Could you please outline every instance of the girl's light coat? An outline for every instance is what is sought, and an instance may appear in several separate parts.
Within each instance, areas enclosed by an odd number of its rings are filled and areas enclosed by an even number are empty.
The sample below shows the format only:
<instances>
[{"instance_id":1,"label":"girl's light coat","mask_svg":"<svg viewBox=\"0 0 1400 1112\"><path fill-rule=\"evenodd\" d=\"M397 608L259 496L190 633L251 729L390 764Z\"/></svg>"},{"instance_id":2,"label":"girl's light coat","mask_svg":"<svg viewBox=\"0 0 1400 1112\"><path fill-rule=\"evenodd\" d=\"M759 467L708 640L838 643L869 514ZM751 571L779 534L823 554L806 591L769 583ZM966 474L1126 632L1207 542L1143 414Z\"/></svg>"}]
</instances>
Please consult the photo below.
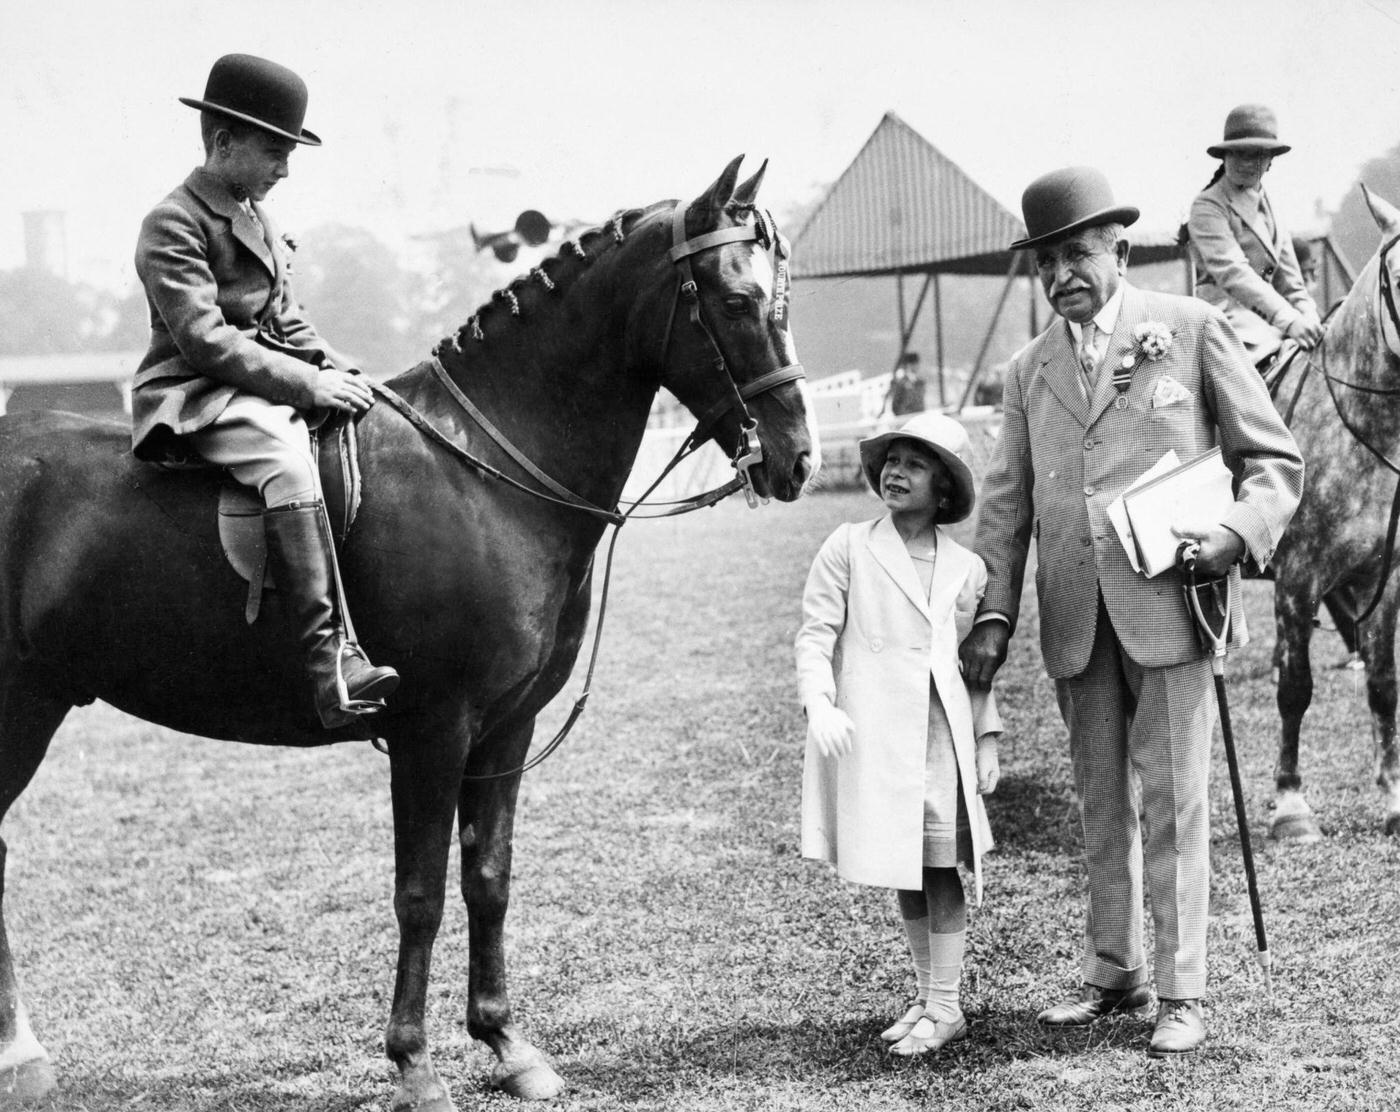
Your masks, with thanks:
<instances>
[{"instance_id":1,"label":"girl's light coat","mask_svg":"<svg viewBox=\"0 0 1400 1112\"><path fill-rule=\"evenodd\" d=\"M802 855L833 863L841 877L857 883L910 890L922 890L924 792L930 676L949 720L972 837L976 902L982 895L981 855L993 845L985 809L976 788L975 738L1003 729L992 695L968 690L958 669L958 645L971 626L987 580L983 561L940 529L931 590L926 598L917 571L889 515L870 522L841 524L821 547L809 574L803 598L804 620L795 640L797 677L804 706L825 695L850 716L856 725L853 752L843 757L823 758L809 735L805 758L802 807Z\"/></svg>"}]
</instances>

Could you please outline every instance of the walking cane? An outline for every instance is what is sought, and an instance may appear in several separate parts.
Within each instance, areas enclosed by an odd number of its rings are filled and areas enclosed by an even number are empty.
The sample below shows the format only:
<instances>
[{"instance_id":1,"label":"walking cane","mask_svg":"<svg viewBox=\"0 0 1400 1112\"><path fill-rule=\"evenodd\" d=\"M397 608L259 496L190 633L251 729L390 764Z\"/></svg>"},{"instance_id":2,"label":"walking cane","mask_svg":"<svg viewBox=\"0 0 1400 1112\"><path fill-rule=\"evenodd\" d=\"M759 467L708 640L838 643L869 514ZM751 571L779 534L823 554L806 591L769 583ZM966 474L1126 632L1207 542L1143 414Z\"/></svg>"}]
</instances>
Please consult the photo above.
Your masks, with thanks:
<instances>
[{"instance_id":1,"label":"walking cane","mask_svg":"<svg viewBox=\"0 0 1400 1112\"><path fill-rule=\"evenodd\" d=\"M1272 993L1271 956L1268 949L1249 833L1242 787L1229 713L1224 680L1224 666L1230 622L1231 584L1228 576L1198 584L1195 574L1195 563L1200 547L1197 542L1184 542L1178 549L1177 560L1183 576L1183 592L1188 610L1195 622L1202 644L1212 655L1212 670L1230 778L1258 950L1258 959L1267 993Z\"/></svg>"}]
</instances>

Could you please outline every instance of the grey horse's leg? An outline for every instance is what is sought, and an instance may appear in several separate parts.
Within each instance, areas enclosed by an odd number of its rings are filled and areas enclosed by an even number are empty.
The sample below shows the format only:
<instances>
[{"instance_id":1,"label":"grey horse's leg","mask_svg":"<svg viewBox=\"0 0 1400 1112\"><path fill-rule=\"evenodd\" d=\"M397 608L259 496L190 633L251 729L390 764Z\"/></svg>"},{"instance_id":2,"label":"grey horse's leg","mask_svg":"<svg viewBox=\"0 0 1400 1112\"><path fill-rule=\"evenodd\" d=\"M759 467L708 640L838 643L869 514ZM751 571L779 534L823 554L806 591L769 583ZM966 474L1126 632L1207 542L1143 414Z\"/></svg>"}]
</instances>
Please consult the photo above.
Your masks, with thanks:
<instances>
[{"instance_id":1,"label":"grey horse's leg","mask_svg":"<svg viewBox=\"0 0 1400 1112\"><path fill-rule=\"evenodd\" d=\"M1384 794L1387 809L1385 828L1387 834L1400 834L1400 760L1397 756L1396 733L1397 688L1394 643L1397 624L1397 608L1400 604L1400 577L1392 577L1382 602L1363 627L1362 655L1367 667L1367 691L1373 731L1377 746L1377 781Z\"/></svg>"},{"instance_id":2,"label":"grey horse's leg","mask_svg":"<svg viewBox=\"0 0 1400 1112\"><path fill-rule=\"evenodd\" d=\"M1321 831L1302 791L1302 779L1298 769L1299 745L1302 722L1311 701L1313 689L1309 649L1316 598L1309 583L1296 583L1281 574L1275 584L1276 645L1274 657L1277 670L1277 703L1281 720L1281 736L1276 776L1276 807L1268 832L1271 838L1307 844L1321 840Z\"/></svg>"},{"instance_id":3,"label":"grey horse's leg","mask_svg":"<svg viewBox=\"0 0 1400 1112\"><path fill-rule=\"evenodd\" d=\"M473 1037L490 1045L499 1060L492 1074L492 1084L516 1097L541 1100L554 1098L565 1085L543 1054L519 1033L512 1020L506 980L504 933L511 877L513 827L520 777L519 773L495 779L463 779L459 809L462 894L467 906L470 936L468 1030ZM468 773L478 776L514 770L525 760L534 726L533 719L497 735L469 762Z\"/></svg>"}]
</instances>

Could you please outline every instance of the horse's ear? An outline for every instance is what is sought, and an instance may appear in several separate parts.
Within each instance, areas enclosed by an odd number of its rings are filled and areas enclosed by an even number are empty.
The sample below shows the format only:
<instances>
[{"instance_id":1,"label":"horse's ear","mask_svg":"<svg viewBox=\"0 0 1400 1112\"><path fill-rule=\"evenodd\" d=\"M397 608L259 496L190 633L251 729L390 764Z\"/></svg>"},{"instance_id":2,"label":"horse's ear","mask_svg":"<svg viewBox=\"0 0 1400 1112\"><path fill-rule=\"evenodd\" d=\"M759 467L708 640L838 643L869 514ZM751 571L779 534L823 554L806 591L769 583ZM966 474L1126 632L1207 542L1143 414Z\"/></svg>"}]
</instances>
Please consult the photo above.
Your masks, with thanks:
<instances>
[{"instance_id":1,"label":"horse's ear","mask_svg":"<svg viewBox=\"0 0 1400 1112\"><path fill-rule=\"evenodd\" d=\"M712 185L690 205L691 211L700 211L719 212L732 199L740 165L744 156L741 154L732 160Z\"/></svg>"},{"instance_id":2,"label":"horse's ear","mask_svg":"<svg viewBox=\"0 0 1400 1112\"><path fill-rule=\"evenodd\" d=\"M1359 183L1367 205L1373 217L1385 236L1400 234L1400 211L1396 207L1370 191L1363 183Z\"/></svg>"},{"instance_id":3,"label":"horse's ear","mask_svg":"<svg viewBox=\"0 0 1400 1112\"><path fill-rule=\"evenodd\" d=\"M762 183L768 163L766 158L757 172L750 178L735 189L732 200L745 205L753 205L759 189Z\"/></svg>"}]
</instances>

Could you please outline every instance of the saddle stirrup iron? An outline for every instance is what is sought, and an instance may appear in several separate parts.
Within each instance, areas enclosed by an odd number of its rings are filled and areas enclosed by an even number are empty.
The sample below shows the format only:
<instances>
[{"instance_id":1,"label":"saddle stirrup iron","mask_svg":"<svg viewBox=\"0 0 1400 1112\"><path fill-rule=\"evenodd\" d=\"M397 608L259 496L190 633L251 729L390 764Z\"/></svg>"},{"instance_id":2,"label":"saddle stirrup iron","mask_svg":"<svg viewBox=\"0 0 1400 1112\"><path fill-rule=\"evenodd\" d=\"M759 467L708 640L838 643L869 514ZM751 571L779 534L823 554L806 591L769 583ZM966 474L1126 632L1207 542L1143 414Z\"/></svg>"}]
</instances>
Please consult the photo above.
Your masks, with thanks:
<instances>
[{"instance_id":1,"label":"saddle stirrup iron","mask_svg":"<svg viewBox=\"0 0 1400 1112\"><path fill-rule=\"evenodd\" d=\"M296 502L266 510L263 517L268 561L303 653L307 677L314 694L316 712L323 726L330 728L351 724L362 715L383 708L385 699L398 687L399 677L394 668L373 666L357 644L349 618L328 519L322 501Z\"/></svg>"}]
</instances>

